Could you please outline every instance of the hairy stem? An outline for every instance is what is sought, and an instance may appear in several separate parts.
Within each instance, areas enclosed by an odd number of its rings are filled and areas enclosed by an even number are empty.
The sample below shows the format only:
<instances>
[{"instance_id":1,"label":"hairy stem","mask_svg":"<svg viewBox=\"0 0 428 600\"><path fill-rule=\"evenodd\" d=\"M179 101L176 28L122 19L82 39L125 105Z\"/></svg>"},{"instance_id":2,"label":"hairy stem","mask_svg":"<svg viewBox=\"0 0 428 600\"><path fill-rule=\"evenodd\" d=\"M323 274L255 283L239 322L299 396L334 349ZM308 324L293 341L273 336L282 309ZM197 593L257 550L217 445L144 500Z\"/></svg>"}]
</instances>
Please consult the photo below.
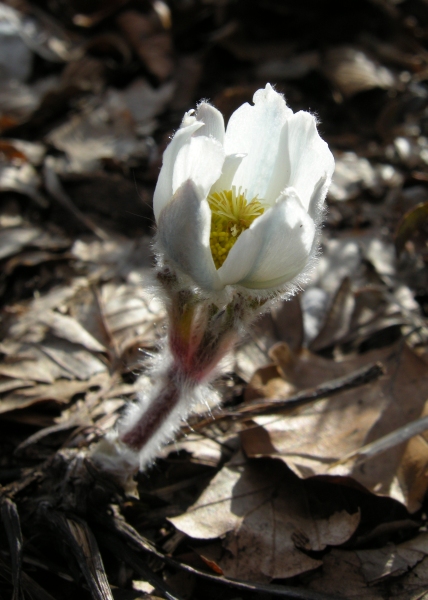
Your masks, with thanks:
<instances>
[{"instance_id":1,"label":"hairy stem","mask_svg":"<svg viewBox=\"0 0 428 600\"><path fill-rule=\"evenodd\" d=\"M164 376L162 383L162 387L157 391L156 397L148 404L147 408L138 421L134 423L132 428L124 432L120 437L120 441L136 451L141 450L156 434L177 406L180 400L181 395L181 391L177 384L177 377L171 368Z\"/></svg>"}]
</instances>

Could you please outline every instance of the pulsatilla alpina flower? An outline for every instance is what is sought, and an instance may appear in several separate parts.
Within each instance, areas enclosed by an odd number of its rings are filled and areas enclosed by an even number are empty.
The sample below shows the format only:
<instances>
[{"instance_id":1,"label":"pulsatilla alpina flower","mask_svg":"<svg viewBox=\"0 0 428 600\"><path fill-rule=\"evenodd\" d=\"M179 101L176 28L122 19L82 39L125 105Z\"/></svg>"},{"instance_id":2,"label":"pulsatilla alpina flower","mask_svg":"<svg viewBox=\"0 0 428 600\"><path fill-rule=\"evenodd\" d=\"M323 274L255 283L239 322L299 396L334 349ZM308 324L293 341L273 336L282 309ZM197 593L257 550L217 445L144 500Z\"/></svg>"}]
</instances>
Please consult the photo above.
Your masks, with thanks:
<instances>
[{"instance_id":1,"label":"pulsatilla alpina flower","mask_svg":"<svg viewBox=\"0 0 428 600\"><path fill-rule=\"evenodd\" d=\"M103 467L123 478L153 462L163 444L170 440L181 423L197 405L214 394L209 384L215 377L221 362L251 323L277 299L293 292L302 283L317 251L318 227L322 217L323 205L334 167L332 154L317 132L315 118L307 112L293 113L279 93L269 85L254 94L254 105L244 104L232 115L226 130L221 112L203 101L195 113L188 112L166 150L154 197L154 210L158 228L156 245L158 290L160 299L164 299L168 317L166 338L149 372L154 384L141 390L137 402L131 405L116 426L95 448L92 455Z\"/></svg>"},{"instance_id":2,"label":"pulsatilla alpina flower","mask_svg":"<svg viewBox=\"0 0 428 600\"><path fill-rule=\"evenodd\" d=\"M257 290L292 290L294 284L300 283L317 250L317 228L322 216L324 201L334 168L334 159L327 145L318 134L314 116L303 111L294 114L281 95L269 85L254 94L254 105L244 104L233 113L225 130L222 113L204 101L195 112L186 113L181 126L164 153L163 163L154 197L154 212L158 227L158 248L166 261L192 279L205 292L221 290L230 285Z\"/></svg>"}]
</instances>

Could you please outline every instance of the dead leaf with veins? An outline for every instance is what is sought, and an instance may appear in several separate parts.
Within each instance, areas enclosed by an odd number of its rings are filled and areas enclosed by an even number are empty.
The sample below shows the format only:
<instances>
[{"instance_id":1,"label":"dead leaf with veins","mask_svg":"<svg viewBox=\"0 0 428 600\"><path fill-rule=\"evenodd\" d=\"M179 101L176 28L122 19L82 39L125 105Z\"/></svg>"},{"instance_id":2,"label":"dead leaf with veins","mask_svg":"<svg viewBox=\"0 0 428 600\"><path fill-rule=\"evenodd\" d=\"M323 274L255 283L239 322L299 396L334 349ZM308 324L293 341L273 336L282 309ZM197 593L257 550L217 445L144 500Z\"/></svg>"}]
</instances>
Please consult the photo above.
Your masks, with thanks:
<instances>
[{"instance_id":1,"label":"dead leaf with veins","mask_svg":"<svg viewBox=\"0 0 428 600\"><path fill-rule=\"evenodd\" d=\"M428 479L424 476L428 463L428 432L420 433L408 441L394 446L374 455L359 457L357 449L387 435L427 414L428 406L427 402L428 372L427 363L403 342L399 341L394 345L340 361L326 359L305 350L295 355L283 344L278 344L270 353L277 364L258 370L248 389L248 399L271 396L273 390L279 397L286 398L297 391L310 388L374 362L381 362L385 369L385 375L373 382L322 399L312 404L281 415L267 415L255 417L252 425L242 432L243 447L249 457L271 456L282 459L298 476L305 478L316 475L350 477L373 493L393 498L404 504L412 512L418 510L428 487Z\"/></svg>"},{"instance_id":2,"label":"dead leaf with veins","mask_svg":"<svg viewBox=\"0 0 428 600\"><path fill-rule=\"evenodd\" d=\"M170 519L174 526L192 538L201 539L223 538L223 555L216 563L224 575L244 580L259 581L292 577L319 567L322 563L321 559L310 556L306 552L319 552L330 546L343 544L356 531L360 518L359 513L349 514L345 511L319 507L303 482L277 461L258 460L248 461L239 453L217 474L196 502L182 515Z\"/></svg>"}]
</instances>

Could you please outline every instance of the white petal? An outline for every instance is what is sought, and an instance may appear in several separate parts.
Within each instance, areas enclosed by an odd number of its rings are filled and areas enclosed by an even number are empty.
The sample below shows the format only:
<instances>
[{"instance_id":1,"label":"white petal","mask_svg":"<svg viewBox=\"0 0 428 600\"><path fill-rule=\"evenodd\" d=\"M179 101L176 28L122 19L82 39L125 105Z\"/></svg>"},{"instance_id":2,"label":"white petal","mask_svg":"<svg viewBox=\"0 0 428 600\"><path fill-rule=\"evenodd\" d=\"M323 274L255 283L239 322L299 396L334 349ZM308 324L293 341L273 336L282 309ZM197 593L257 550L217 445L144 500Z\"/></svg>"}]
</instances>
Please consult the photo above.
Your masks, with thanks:
<instances>
[{"instance_id":1,"label":"white petal","mask_svg":"<svg viewBox=\"0 0 428 600\"><path fill-rule=\"evenodd\" d=\"M191 109L184 114L182 121L180 125L180 129L185 128L192 124L196 121L195 113L195 109Z\"/></svg>"},{"instance_id":2,"label":"white petal","mask_svg":"<svg viewBox=\"0 0 428 600\"><path fill-rule=\"evenodd\" d=\"M153 200L153 209L156 222L158 220L160 213L164 207L171 199L173 194L172 187L173 170L176 158L178 153L182 147L189 139L193 133L204 125L197 121L187 112L183 119L182 126L178 129L163 155L163 162L155 190Z\"/></svg>"},{"instance_id":3,"label":"white petal","mask_svg":"<svg viewBox=\"0 0 428 600\"><path fill-rule=\"evenodd\" d=\"M255 234L251 228L242 233L230 251L225 261L218 271L218 275L223 285L233 285L245 280L253 268L261 251L263 245L263 241L262 237Z\"/></svg>"},{"instance_id":4,"label":"white petal","mask_svg":"<svg viewBox=\"0 0 428 600\"><path fill-rule=\"evenodd\" d=\"M322 218L324 211L324 201L331 183L331 176L325 175L321 177L315 186L309 205L308 212L309 216L313 219L316 224L319 224Z\"/></svg>"},{"instance_id":5,"label":"white petal","mask_svg":"<svg viewBox=\"0 0 428 600\"><path fill-rule=\"evenodd\" d=\"M245 154L236 154L234 155L230 155L225 157L225 159L222 170L222 173L219 179L215 183L212 188L211 192L219 192L231 189L233 179L238 168L242 161L246 156Z\"/></svg>"},{"instance_id":6,"label":"white petal","mask_svg":"<svg viewBox=\"0 0 428 600\"><path fill-rule=\"evenodd\" d=\"M327 145L318 134L315 117L308 112L300 111L292 116L285 124L281 133L279 148L271 181L267 193L267 200L272 203L286 187L294 187L304 207L308 210L314 189L321 177L331 178L334 170L334 158Z\"/></svg>"},{"instance_id":7,"label":"white petal","mask_svg":"<svg viewBox=\"0 0 428 600\"><path fill-rule=\"evenodd\" d=\"M181 147L176 159L173 171L172 188L174 194L186 180L191 179L200 192L201 198L206 198L214 182L220 177L224 161L224 151L223 147L217 140L203 136L198 137L192 137L185 145Z\"/></svg>"},{"instance_id":8,"label":"white petal","mask_svg":"<svg viewBox=\"0 0 428 600\"><path fill-rule=\"evenodd\" d=\"M281 131L286 120L292 116L292 111L287 107L282 95L278 93L268 84L265 89L258 90L254 95L254 106L245 103L232 114L227 127L225 139L225 145L226 155L241 153L248 154L239 167L233 180L233 184L247 191L247 198L251 199L257 196L261 199L265 199L277 155Z\"/></svg>"},{"instance_id":9,"label":"white petal","mask_svg":"<svg viewBox=\"0 0 428 600\"><path fill-rule=\"evenodd\" d=\"M222 285L217 274L213 260L209 243L211 220L211 212L207 201L202 198L198 189L190 179L178 189L173 198L161 212L158 222L157 239L166 256L184 272L194 280L196 284L205 289L212 290L221 289Z\"/></svg>"},{"instance_id":10,"label":"white petal","mask_svg":"<svg viewBox=\"0 0 428 600\"><path fill-rule=\"evenodd\" d=\"M211 136L218 140L223 145L225 131L223 115L216 108L205 102L199 104L196 114L196 119L204 124L203 127L194 135L203 135L209 137Z\"/></svg>"},{"instance_id":11,"label":"white petal","mask_svg":"<svg viewBox=\"0 0 428 600\"><path fill-rule=\"evenodd\" d=\"M253 253L252 246L257 246L258 253L251 268L245 276L236 283L252 289L264 289L278 286L293 279L304 270L313 251L316 229L314 221L309 217L296 194L295 190L288 188L274 206L253 222L250 228L243 232L230 252L226 261L242 259L248 262L245 257L246 253Z\"/></svg>"}]
</instances>

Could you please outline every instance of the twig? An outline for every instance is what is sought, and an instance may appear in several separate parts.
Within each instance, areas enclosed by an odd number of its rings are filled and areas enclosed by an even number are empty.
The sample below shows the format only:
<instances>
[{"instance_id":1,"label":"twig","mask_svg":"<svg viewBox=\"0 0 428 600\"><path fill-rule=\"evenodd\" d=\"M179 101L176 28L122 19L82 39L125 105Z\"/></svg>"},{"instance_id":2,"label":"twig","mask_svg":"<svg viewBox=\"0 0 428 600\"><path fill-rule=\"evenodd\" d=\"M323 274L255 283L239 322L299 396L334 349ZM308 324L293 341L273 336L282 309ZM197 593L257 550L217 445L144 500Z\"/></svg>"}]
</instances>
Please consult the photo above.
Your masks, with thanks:
<instances>
[{"instance_id":1,"label":"twig","mask_svg":"<svg viewBox=\"0 0 428 600\"><path fill-rule=\"evenodd\" d=\"M257 583L250 583L235 579L231 579L223 576L217 576L204 572L174 559L164 554L160 551L148 540L139 533L130 525L124 521L120 514L116 514L111 517L106 517L98 514L94 516L102 526L104 531L106 526L112 531L118 535L128 544L141 551L150 553L158 558L166 564L174 568L185 571L191 574L208 580L213 582L237 589L263 595L268 594L280 598L292 600L343 600L342 598L329 594L329 595L305 589L299 589L295 587L275 584L266 585ZM138 560L138 555L135 551L133 561Z\"/></svg>"},{"instance_id":2,"label":"twig","mask_svg":"<svg viewBox=\"0 0 428 600\"><path fill-rule=\"evenodd\" d=\"M243 404L239 406L235 410L217 409L212 412L212 416L190 424L187 429L183 428L183 433L190 431L199 430L216 422L227 419L242 420L251 419L256 416L267 414L274 414L280 412L292 410L323 398L361 386L376 380L380 377L385 374L385 367L379 362L370 364L355 371L348 375L333 379L314 388L310 388L302 391L286 399L263 399L263 401L256 401Z\"/></svg>"},{"instance_id":3,"label":"twig","mask_svg":"<svg viewBox=\"0 0 428 600\"><path fill-rule=\"evenodd\" d=\"M403 443L427 430L428 430L428 416L424 416L403 426L384 436L349 453L337 462L330 466L330 468L347 462L352 459L356 459L356 464L360 464L377 455L381 454L394 447Z\"/></svg>"},{"instance_id":4,"label":"twig","mask_svg":"<svg viewBox=\"0 0 428 600\"><path fill-rule=\"evenodd\" d=\"M64 208L70 212L78 221L82 223L100 239L103 240L107 240L111 237L92 220L76 207L65 191L54 169L52 157L47 157L43 169L45 186L50 195Z\"/></svg>"},{"instance_id":5,"label":"twig","mask_svg":"<svg viewBox=\"0 0 428 600\"><path fill-rule=\"evenodd\" d=\"M110 552L116 555L117 558L123 561L133 569L138 575L142 577L154 587L163 593L168 600L183 600L183 598L172 591L164 581L149 569L147 565L142 562L140 556L125 543L117 539L117 537L111 534L100 531L97 531L97 537L103 545L109 548Z\"/></svg>"}]
</instances>

